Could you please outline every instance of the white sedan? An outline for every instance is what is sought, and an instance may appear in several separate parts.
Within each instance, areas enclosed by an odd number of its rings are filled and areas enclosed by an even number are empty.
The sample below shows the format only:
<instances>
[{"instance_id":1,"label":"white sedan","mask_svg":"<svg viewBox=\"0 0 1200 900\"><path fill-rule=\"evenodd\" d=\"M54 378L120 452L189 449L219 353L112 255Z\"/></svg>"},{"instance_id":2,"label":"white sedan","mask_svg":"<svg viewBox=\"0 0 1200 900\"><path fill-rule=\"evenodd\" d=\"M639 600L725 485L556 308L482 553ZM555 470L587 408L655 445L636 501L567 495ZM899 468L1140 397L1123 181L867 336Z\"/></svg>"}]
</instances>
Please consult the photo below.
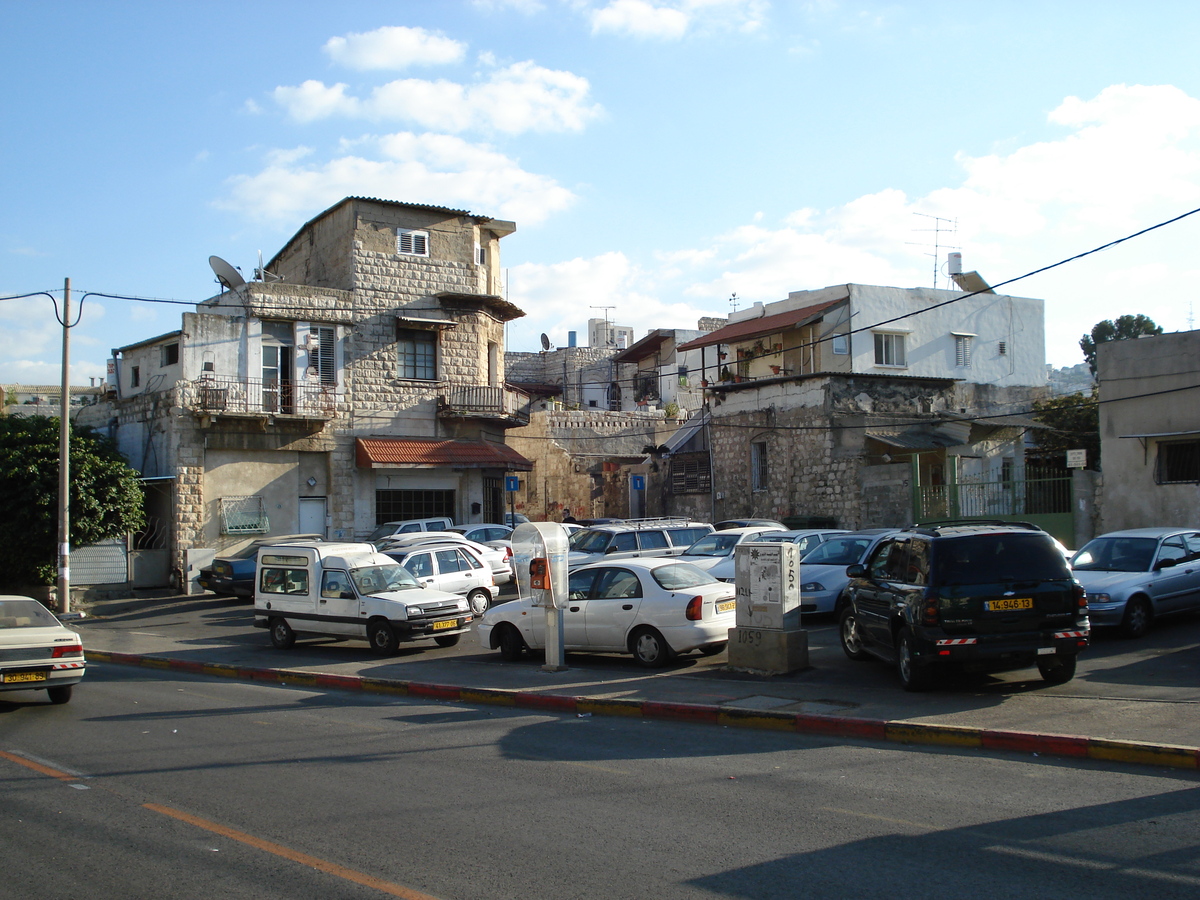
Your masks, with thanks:
<instances>
[{"instance_id":1,"label":"white sedan","mask_svg":"<svg viewBox=\"0 0 1200 900\"><path fill-rule=\"evenodd\" d=\"M772 532L784 532L783 526L760 526L736 527L710 533L697 540L676 558L693 564L700 568L710 570L723 560L733 559L736 545L743 542L761 540L762 536Z\"/></svg>"},{"instance_id":2,"label":"white sedan","mask_svg":"<svg viewBox=\"0 0 1200 900\"><path fill-rule=\"evenodd\" d=\"M512 580L511 545L507 549L480 543L469 539L460 533L449 531L430 531L386 537L375 542L376 548L385 553L396 551L413 549L422 544L443 543L453 542L468 546L480 556L492 569L495 585L503 585Z\"/></svg>"},{"instance_id":3,"label":"white sedan","mask_svg":"<svg viewBox=\"0 0 1200 900\"><path fill-rule=\"evenodd\" d=\"M715 581L707 572L673 558L647 558L593 563L570 572L563 615L565 650L630 653L640 665L651 668L665 665L677 654L695 650L707 656L723 651L736 618L735 586ZM490 609L475 625L481 646L499 650L506 660L516 660L527 650L545 649L545 611L526 598L503 603Z\"/></svg>"},{"instance_id":4,"label":"white sedan","mask_svg":"<svg viewBox=\"0 0 1200 900\"><path fill-rule=\"evenodd\" d=\"M80 635L62 625L54 615L36 600L22 596L2 595L0 599L0 691L23 690L46 690L51 702L57 704L67 703L71 698L73 686L83 678L86 664Z\"/></svg>"}]
</instances>

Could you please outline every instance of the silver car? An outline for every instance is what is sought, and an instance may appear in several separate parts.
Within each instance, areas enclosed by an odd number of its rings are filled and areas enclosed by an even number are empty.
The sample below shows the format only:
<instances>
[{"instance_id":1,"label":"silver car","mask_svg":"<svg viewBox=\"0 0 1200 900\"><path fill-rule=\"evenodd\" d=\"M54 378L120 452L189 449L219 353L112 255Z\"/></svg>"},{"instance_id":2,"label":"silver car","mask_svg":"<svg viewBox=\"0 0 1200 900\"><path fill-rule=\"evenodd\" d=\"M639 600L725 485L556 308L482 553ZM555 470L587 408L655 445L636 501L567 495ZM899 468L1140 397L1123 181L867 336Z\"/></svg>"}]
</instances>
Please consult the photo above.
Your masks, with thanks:
<instances>
[{"instance_id":1,"label":"silver car","mask_svg":"<svg viewBox=\"0 0 1200 900\"><path fill-rule=\"evenodd\" d=\"M1117 626L1126 637L1142 637L1159 616L1200 609L1200 530L1185 528L1138 528L1104 534L1087 543L1071 560L1073 574L1086 590L1090 622L1094 626Z\"/></svg>"}]
</instances>

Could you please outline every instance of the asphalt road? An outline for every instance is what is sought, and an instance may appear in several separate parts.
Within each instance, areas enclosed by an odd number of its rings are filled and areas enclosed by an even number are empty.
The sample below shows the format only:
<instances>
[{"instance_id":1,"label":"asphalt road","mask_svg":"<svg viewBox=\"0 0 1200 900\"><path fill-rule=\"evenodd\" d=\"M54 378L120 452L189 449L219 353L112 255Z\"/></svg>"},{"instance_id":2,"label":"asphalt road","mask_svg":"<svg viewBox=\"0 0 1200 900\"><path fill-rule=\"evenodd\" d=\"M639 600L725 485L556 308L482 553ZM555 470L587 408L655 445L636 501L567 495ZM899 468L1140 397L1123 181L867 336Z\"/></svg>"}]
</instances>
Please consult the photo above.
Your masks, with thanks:
<instances>
[{"instance_id":1,"label":"asphalt road","mask_svg":"<svg viewBox=\"0 0 1200 900\"><path fill-rule=\"evenodd\" d=\"M785 734L317 691L96 664L69 706L52 706L37 692L0 698L0 766L5 814L0 821L5 860L0 897L342 898L382 896L460 898L657 898L950 897L1027 898L1086 893L1090 898L1195 897L1200 890L1200 779L1191 774L1078 761L1032 760L1013 754L879 746Z\"/></svg>"}]
</instances>

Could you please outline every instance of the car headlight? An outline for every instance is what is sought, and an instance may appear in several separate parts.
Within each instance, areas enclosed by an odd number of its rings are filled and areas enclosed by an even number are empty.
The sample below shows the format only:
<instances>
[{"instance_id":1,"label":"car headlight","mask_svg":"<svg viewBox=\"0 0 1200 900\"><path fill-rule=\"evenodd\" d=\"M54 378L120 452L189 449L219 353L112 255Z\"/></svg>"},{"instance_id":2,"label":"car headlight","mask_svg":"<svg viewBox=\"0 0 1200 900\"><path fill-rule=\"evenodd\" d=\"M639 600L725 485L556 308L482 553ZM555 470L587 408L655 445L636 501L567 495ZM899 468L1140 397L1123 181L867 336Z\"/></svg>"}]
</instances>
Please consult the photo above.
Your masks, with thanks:
<instances>
[{"instance_id":1,"label":"car headlight","mask_svg":"<svg viewBox=\"0 0 1200 900\"><path fill-rule=\"evenodd\" d=\"M1086 596L1089 603L1092 602L1104 603L1111 602L1111 596L1107 593L1088 593Z\"/></svg>"},{"instance_id":2,"label":"car headlight","mask_svg":"<svg viewBox=\"0 0 1200 900\"><path fill-rule=\"evenodd\" d=\"M801 585L800 591L810 593L817 592L821 592L825 590L824 586L818 582L810 582Z\"/></svg>"},{"instance_id":3,"label":"car headlight","mask_svg":"<svg viewBox=\"0 0 1200 900\"><path fill-rule=\"evenodd\" d=\"M407 606L406 610L408 617L420 617L423 613L423 609L419 606Z\"/></svg>"}]
</instances>

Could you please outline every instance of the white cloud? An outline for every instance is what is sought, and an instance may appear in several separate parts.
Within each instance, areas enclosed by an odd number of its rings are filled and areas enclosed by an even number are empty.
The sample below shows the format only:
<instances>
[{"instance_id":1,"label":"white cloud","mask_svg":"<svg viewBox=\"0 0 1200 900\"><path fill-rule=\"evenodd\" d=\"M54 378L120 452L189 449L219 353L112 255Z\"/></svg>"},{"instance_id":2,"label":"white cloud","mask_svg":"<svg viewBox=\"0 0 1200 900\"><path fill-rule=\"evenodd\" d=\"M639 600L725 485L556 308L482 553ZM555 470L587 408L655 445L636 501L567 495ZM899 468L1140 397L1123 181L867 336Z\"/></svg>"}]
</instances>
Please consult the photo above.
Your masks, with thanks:
<instances>
[{"instance_id":1,"label":"white cloud","mask_svg":"<svg viewBox=\"0 0 1200 900\"><path fill-rule=\"evenodd\" d=\"M527 61L493 70L485 80L469 85L443 80L401 79L376 87L366 100L349 95L347 84L326 85L313 79L294 87L280 86L273 91L274 100L296 121L307 122L334 117L369 119L373 121L409 121L420 127L455 133L474 130L506 133L580 131L603 111L600 106L589 101L590 84L587 79L569 72L550 70Z\"/></svg>"},{"instance_id":2,"label":"white cloud","mask_svg":"<svg viewBox=\"0 0 1200 900\"><path fill-rule=\"evenodd\" d=\"M648 0L610 0L606 5L588 10L593 34L611 34L639 39L677 40L694 31L723 34L731 30L753 32L762 27L768 4L763 0L676 0L672 2L652 2Z\"/></svg>"},{"instance_id":3,"label":"white cloud","mask_svg":"<svg viewBox=\"0 0 1200 900\"><path fill-rule=\"evenodd\" d=\"M372 196L436 205L460 207L533 225L572 204L574 195L550 178L523 170L515 161L488 147L469 143L451 135L401 133L369 137L342 144L340 156L321 162L305 162L312 154L306 150L272 152L260 172L231 179L227 195L217 205L241 212L249 218L283 224L307 217L349 195Z\"/></svg>"},{"instance_id":4,"label":"white cloud","mask_svg":"<svg viewBox=\"0 0 1200 900\"><path fill-rule=\"evenodd\" d=\"M324 52L335 62L356 70L401 69L416 65L440 65L456 63L462 60L466 52L466 45L460 42L418 27L390 26L363 33L355 33L332 38L323 47Z\"/></svg>"}]
</instances>

